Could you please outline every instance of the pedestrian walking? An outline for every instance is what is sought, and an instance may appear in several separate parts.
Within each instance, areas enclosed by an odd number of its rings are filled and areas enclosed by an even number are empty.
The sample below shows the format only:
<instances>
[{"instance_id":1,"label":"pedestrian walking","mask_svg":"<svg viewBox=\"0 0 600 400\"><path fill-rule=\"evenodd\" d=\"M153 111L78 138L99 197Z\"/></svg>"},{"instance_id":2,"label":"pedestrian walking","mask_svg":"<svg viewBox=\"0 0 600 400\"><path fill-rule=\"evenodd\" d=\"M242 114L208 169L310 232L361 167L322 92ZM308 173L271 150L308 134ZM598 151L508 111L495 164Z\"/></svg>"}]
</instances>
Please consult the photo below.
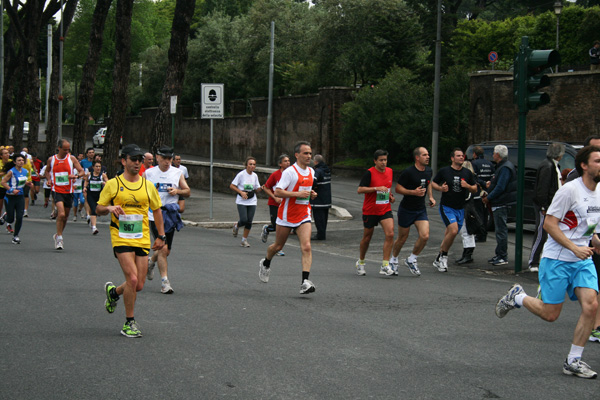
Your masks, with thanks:
<instances>
[{"instance_id":1,"label":"pedestrian walking","mask_svg":"<svg viewBox=\"0 0 600 400\"><path fill-rule=\"evenodd\" d=\"M580 177L558 189L546 213L544 227L549 236L544 248L539 270L540 298L528 296L520 284L514 284L505 296L499 299L495 308L496 315L501 319L512 309L524 307L537 316L549 322L555 321L561 313L566 293L572 301L578 301L581 307L581 313L576 325L570 350L563 364L563 374L585 378L596 378L597 374L589 365L581 360L584 347L593 328L598 305L598 275L591 258L594 249L600 252L600 241L597 235L600 216L600 190L597 185L600 180L600 147L586 146L578 152L575 159L575 164ZM588 246L591 239L594 247Z\"/></svg>"}]
</instances>

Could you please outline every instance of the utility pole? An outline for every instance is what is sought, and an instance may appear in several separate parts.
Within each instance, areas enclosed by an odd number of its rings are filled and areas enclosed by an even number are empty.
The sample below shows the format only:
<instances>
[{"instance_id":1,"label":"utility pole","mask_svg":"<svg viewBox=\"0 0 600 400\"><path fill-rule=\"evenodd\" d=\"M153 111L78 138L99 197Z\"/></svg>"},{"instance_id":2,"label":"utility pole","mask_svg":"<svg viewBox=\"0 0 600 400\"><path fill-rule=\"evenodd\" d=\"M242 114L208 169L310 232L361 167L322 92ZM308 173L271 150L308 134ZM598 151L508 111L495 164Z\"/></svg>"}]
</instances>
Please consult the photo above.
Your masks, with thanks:
<instances>
[{"instance_id":1,"label":"utility pole","mask_svg":"<svg viewBox=\"0 0 600 400\"><path fill-rule=\"evenodd\" d=\"M435 174L437 170L439 130L439 116L440 94L440 84L441 62L441 40L442 18L442 0L438 0L437 15L437 26L435 58L435 70L434 96L433 119L432 139L431 162L432 171Z\"/></svg>"},{"instance_id":2,"label":"utility pole","mask_svg":"<svg viewBox=\"0 0 600 400\"><path fill-rule=\"evenodd\" d=\"M271 23L270 50L269 80L268 110L267 125L267 135L266 158L266 165L268 166L272 165L273 132L273 117L272 113L273 103L273 86L274 64L274 30L275 24L273 20Z\"/></svg>"}]
</instances>

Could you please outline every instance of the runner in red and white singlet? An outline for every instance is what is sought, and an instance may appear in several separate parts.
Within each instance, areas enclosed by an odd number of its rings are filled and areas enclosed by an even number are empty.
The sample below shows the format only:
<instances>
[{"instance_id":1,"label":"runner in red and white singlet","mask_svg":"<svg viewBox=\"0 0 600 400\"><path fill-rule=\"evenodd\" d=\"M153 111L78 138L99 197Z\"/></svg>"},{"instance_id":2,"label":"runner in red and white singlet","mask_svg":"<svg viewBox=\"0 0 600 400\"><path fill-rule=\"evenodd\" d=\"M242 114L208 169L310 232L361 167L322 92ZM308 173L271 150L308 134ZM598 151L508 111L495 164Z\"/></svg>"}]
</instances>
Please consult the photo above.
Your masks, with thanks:
<instances>
[{"instance_id":1,"label":"runner in red and white singlet","mask_svg":"<svg viewBox=\"0 0 600 400\"><path fill-rule=\"evenodd\" d=\"M47 181L52 187L52 193L58 213L56 219L57 233L53 236L56 250L62 250L64 246L62 234L67 222L68 216L73 203L73 180L84 177L85 173L78 160L70 154L70 142L65 139L60 139L58 145L58 153L48 159L45 175Z\"/></svg>"},{"instance_id":2,"label":"runner in red and white singlet","mask_svg":"<svg viewBox=\"0 0 600 400\"><path fill-rule=\"evenodd\" d=\"M275 242L268 248L266 257L259 262L259 279L267 284L269 278L271 259L283 248L292 229L294 229L299 240L302 254L302 282L300 293L307 294L315 291L315 286L309 279L312 260L312 253L310 240L311 234L311 212L310 199L316 197L316 192L312 190L314 175L314 170L309 166L312 156L312 151L309 143L303 141L296 144L294 150L297 162L283 172L281 178L275 187L275 195L283 199L278 210L276 237Z\"/></svg>"}]
</instances>

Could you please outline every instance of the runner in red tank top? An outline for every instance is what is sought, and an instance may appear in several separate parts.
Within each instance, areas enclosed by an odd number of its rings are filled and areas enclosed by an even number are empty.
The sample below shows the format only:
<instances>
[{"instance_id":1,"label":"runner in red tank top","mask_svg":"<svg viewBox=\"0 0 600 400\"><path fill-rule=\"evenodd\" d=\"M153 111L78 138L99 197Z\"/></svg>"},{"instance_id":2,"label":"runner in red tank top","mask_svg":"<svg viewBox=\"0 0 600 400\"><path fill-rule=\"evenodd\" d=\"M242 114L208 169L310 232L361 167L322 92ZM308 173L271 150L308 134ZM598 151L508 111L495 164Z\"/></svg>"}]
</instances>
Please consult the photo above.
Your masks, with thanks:
<instances>
[{"instance_id":1,"label":"runner in red tank top","mask_svg":"<svg viewBox=\"0 0 600 400\"><path fill-rule=\"evenodd\" d=\"M275 196L283 199L278 210L276 234L275 242L268 247L266 258L262 259L259 263L259 279L263 282L267 283L269 279L271 260L278 251L282 250L292 229L294 229L299 240L302 254L302 282L300 293L307 294L315 291L315 285L308 279L312 263L311 236L311 210L309 199L316 197L316 192L312 190L314 175L314 170L309 166L312 156L312 151L309 143L303 141L296 144L294 150L297 162L282 173L282 177L275 187Z\"/></svg>"},{"instance_id":2,"label":"runner in red tank top","mask_svg":"<svg viewBox=\"0 0 600 400\"><path fill-rule=\"evenodd\" d=\"M395 200L393 193L390 191L393 181L393 174L392 169L387 167L388 151L379 149L374 154L374 160L375 166L370 168L363 177L358 188L358 194L365 194L363 206L363 227L364 225L363 237L360 243L360 254L359 259L356 263L356 270L358 275L362 276L366 275L365 268L365 258L376 225L381 224L384 231L385 237L383 249L383 259L379 274L388 276L393 275L393 271L389 264L389 259L393 245L394 235L394 226L393 215L391 209L391 205Z\"/></svg>"},{"instance_id":3,"label":"runner in red tank top","mask_svg":"<svg viewBox=\"0 0 600 400\"><path fill-rule=\"evenodd\" d=\"M58 153L48 159L45 175L47 181L52 187L52 193L58 213L56 219L57 233L53 236L55 244L55 249L62 250L64 246L62 234L67 222L68 217L73 201L73 180L84 177L85 173L78 160L70 154L70 142L65 139L60 139L58 143ZM76 175L75 170L78 172Z\"/></svg>"}]
</instances>

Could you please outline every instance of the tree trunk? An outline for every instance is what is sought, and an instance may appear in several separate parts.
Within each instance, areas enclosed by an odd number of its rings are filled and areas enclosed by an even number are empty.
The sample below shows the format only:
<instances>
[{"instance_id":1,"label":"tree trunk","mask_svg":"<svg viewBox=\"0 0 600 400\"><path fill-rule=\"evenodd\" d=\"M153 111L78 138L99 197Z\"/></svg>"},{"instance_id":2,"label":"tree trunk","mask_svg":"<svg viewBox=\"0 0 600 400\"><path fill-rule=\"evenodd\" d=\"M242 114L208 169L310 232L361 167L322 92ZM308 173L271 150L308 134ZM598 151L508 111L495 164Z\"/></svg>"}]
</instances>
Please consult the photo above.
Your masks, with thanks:
<instances>
[{"instance_id":1,"label":"tree trunk","mask_svg":"<svg viewBox=\"0 0 600 400\"><path fill-rule=\"evenodd\" d=\"M107 134L105 138L104 151L104 159L108 172L108 176L114 176L116 172L120 139L123 134L128 102L127 99L127 94L129 79L131 51L131 25L133 4L134 0L117 0L116 19L115 60L113 71L113 85L111 105L111 114L108 125Z\"/></svg>"},{"instance_id":2,"label":"tree trunk","mask_svg":"<svg viewBox=\"0 0 600 400\"><path fill-rule=\"evenodd\" d=\"M12 134L12 144L15 148L15 152L19 152L21 151L23 135L23 127L25 119L25 114L27 106L27 84L26 82L27 78L25 69L19 69L17 73L17 91L16 101L14 102L15 108L15 115L14 126Z\"/></svg>"},{"instance_id":3,"label":"tree trunk","mask_svg":"<svg viewBox=\"0 0 600 400\"><path fill-rule=\"evenodd\" d=\"M195 0L177 0L173 19L169 52L169 63L167 69L165 82L162 93L161 102L158 108L153 124L151 135L152 139L151 152L155 154L157 149L162 145L171 142L166 138L169 131L170 97L180 94L183 85L188 58L187 46L188 42L191 20L193 16L195 8Z\"/></svg>"},{"instance_id":4,"label":"tree trunk","mask_svg":"<svg viewBox=\"0 0 600 400\"><path fill-rule=\"evenodd\" d=\"M50 90L48 102L48 120L46 128L46 143L44 155L42 159L46 159L56 153L58 136L59 114L58 116L59 103L58 96L60 95L59 90L59 70L60 24L64 23L63 33L67 37L68 30L73 18L77 6L78 0L68 0L63 11L63 19L54 33L52 40L52 71L50 79ZM62 118L59 119L62 123Z\"/></svg>"},{"instance_id":5,"label":"tree trunk","mask_svg":"<svg viewBox=\"0 0 600 400\"><path fill-rule=\"evenodd\" d=\"M79 89L79 95L75 115L73 139L73 154L84 153L86 142L86 136L89 118L93 97L97 71L100 62L105 24L112 0L97 0L96 6L94 12L90 35L90 39L87 59L83 68L83 74Z\"/></svg>"}]
</instances>

